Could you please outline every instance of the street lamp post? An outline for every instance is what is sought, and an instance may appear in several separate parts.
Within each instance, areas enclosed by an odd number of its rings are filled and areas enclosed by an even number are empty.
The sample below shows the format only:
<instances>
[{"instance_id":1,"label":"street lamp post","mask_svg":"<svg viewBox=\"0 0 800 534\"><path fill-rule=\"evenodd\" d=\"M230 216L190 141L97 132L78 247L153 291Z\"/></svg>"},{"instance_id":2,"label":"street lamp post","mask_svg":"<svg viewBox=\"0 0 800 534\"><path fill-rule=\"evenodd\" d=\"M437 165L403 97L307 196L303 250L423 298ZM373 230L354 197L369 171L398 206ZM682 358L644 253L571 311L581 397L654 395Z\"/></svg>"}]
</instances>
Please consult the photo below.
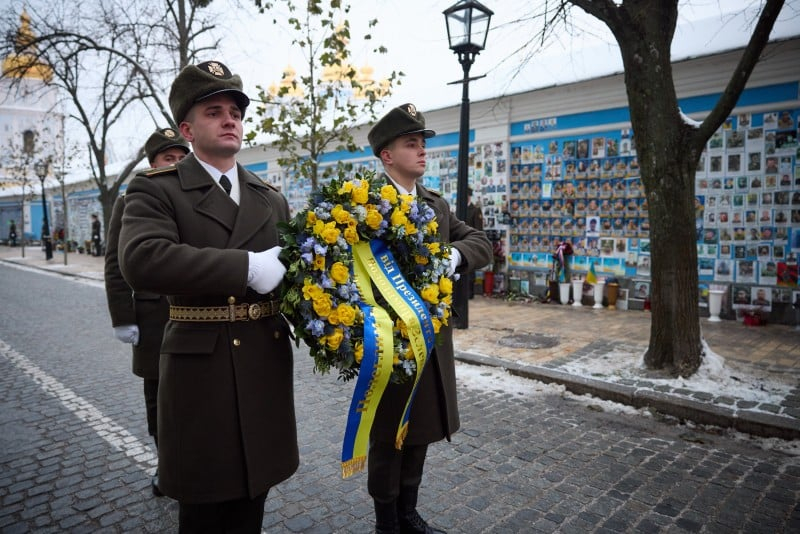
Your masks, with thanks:
<instances>
[{"instance_id":1,"label":"street lamp post","mask_svg":"<svg viewBox=\"0 0 800 534\"><path fill-rule=\"evenodd\" d=\"M56 172L56 177L60 184L63 206L63 234L64 232L62 247L63 245L64 265L68 265L69 236L68 225L68 207L65 184L65 177L66 173L62 170Z\"/></svg>"},{"instance_id":2,"label":"street lamp post","mask_svg":"<svg viewBox=\"0 0 800 534\"><path fill-rule=\"evenodd\" d=\"M461 0L444 11L448 36L449 48L456 54L463 70L463 79L456 82L462 84L462 100L460 118L457 184L456 216L463 221L467 219L469 128L469 81L483 77L469 78L469 71L476 57L485 47L492 11L475 0ZM468 301L470 277L462 276L456 284L454 298L454 326L463 329L468 328Z\"/></svg>"},{"instance_id":3,"label":"street lamp post","mask_svg":"<svg viewBox=\"0 0 800 534\"><path fill-rule=\"evenodd\" d=\"M51 260L53 256L52 247L52 243L50 234L48 214L46 199L46 192L44 182L49 170L49 162L44 160L39 160L34 166L35 173L39 177L41 184L41 190L43 213L43 219L42 238L45 248L45 257L47 261Z\"/></svg>"}]
</instances>

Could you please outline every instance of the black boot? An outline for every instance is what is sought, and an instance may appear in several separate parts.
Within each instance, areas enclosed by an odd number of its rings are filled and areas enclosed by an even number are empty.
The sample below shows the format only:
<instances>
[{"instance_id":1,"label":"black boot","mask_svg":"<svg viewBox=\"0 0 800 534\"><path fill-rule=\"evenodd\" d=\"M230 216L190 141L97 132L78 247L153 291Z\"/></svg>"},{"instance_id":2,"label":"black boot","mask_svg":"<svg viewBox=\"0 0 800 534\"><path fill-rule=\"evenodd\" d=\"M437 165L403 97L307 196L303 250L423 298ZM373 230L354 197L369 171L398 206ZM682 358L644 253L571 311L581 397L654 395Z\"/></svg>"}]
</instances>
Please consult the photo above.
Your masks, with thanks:
<instances>
[{"instance_id":1,"label":"black boot","mask_svg":"<svg viewBox=\"0 0 800 534\"><path fill-rule=\"evenodd\" d=\"M402 534L445 534L445 531L433 528L420 516L416 509L418 494L418 487L409 487L407 488L401 488L400 496L398 502L398 519L400 528L399 531Z\"/></svg>"},{"instance_id":2,"label":"black boot","mask_svg":"<svg viewBox=\"0 0 800 534\"><path fill-rule=\"evenodd\" d=\"M151 479L151 486L152 494L157 497L161 497L164 496L159 487L158 471L157 471ZM157 435L152 435L155 443L156 453L158 449L158 442Z\"/></svg>"},{"instance_id":3,"label":"black boot","mask_svg":"<svg viewBox=\"0 0 800 534\"><path fill-rule=\"evenodd\" d=\"M395 501L387 503L382 503L375 500L374 502L376 522L375 523L375 534L399 534L400 531L398 522L397 511L397 505Z\"/></svg>"}]
</instances>

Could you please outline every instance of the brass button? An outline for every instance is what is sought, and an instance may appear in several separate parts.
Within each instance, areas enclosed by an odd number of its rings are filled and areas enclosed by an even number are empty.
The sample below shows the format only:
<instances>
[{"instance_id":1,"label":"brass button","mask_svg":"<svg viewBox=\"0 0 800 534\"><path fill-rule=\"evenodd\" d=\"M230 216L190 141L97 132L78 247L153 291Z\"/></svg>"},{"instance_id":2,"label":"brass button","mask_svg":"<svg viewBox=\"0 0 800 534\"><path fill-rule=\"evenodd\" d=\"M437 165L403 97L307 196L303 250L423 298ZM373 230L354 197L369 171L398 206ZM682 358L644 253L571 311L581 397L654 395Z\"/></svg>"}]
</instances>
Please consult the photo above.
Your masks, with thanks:
<instances>
[{"instance_id":1,"label":"brass button","mask_svg":"<svg viewBox=\"0 0 800 534\"><path fill-rule=\"evenodd\" d=\"M251 320L257 320L261 317L262 313L260 304L251 304L248 309L248 315Z\"/></svg>"},{"instance_id":2,"label":"brass button","mask_svg":"<svg viewBox=\"0 0 800 534\"><path fill-rule=\"evenodd\" d=\"M237 347L241 345L241 343L240 339L236 338L233 341L233 345Z\"/></svg>"},{"instance_id":3,"label":"brass button","mask_svg":"<svg viewBox=\"0 0 800 534\"><path fill-rule=\"evenodd\" d=\"M280 333L279 331L275 331L274 333L274 337L275 339L279 339L280 337Z\"/></svg>"},{"instance_id":4,"label":"brass button","mask_svg":"<svg viewBox=\"0 0 800 534\"><path fill-rule=\"evenodd\" d=\"M228 304L235 304L236 300L235 297L231 296L229 296L228 299Z\"/></svg>"}]
</instances>

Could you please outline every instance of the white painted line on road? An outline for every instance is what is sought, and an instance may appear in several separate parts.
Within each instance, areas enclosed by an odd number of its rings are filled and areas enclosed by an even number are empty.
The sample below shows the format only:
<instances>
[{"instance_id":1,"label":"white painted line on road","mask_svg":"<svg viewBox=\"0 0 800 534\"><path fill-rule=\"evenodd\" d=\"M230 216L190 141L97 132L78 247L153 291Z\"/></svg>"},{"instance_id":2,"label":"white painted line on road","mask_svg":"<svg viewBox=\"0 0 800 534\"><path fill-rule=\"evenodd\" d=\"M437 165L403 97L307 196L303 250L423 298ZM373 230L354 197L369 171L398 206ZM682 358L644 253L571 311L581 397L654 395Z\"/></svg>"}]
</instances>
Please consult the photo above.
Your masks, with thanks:
<instances>
[{"instance_id":1,"label":"white painted line on road","mask_svg":"<svg viewBox=\"0 0 800 534\"><path fill-rule=\"evenodd\" d=\"M57 265L50 266L46 269L26 265L11 261L6 261L0 260L3 265L20 270L44 275L54 277L65 278L72 281L95 287L104 288L104 281L101 279L88 278L84 276L70 272L60 271L56 268L62 267ZM91 275L101 277L102 273L86 273Z\"/></svg>"},{"instance_id":2,"label":"white painted line on road","mask_svg":"<svg viewBox=\"0 0 800 534\"><path fill-rule=\"evenodd\" d=\"M53 377L43 371L26 357L12 348L7 343L0 339L0 354L7 359L19 369L28 375L47 393L59 400L63 406L81 420L87 423L95 432L99 436L114 448L121 451L134 460L143 471L147 472L157 466L157 457L152 449L104 414L88 401L84 399Z\"/></svg>"}]
</instances>

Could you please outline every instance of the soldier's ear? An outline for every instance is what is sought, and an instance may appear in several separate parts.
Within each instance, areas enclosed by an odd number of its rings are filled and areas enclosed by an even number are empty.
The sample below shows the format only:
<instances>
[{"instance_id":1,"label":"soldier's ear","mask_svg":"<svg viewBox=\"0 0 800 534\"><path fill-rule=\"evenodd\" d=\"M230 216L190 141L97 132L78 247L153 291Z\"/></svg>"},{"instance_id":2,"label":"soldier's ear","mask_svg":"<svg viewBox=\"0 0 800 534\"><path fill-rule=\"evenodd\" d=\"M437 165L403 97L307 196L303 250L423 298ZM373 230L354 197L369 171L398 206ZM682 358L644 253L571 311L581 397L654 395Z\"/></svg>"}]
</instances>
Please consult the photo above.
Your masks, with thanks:
<instances>
[{"instance_id":1,"label":"soldier's ear","mask_svg":"<svg viewBox=\"0 0 800 534\"><path fill-rule=\"evenodd\" d=\"M181 134L189 143L193 142L193 128L191 123L184 121L180 123L179 128Z\"/></svg>"}]
</instances>

